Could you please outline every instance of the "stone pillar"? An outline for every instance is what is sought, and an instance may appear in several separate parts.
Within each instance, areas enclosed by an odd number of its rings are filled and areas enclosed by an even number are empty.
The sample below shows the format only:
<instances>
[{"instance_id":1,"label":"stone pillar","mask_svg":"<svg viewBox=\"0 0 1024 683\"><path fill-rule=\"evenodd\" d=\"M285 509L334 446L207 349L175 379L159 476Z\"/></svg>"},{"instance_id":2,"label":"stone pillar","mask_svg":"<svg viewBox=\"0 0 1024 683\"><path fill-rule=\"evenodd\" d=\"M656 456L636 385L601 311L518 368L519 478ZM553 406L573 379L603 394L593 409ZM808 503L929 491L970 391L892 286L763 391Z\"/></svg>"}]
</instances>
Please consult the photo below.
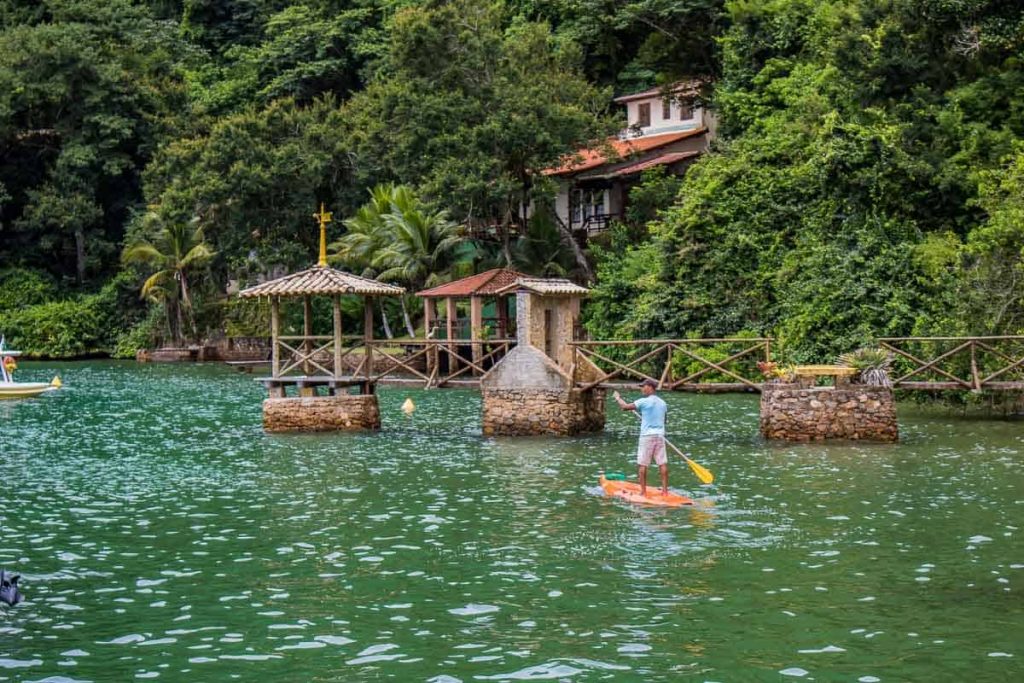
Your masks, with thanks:
<instances>
[{"instance_id":1,"label":"stone pillar","mask_svg":"<svg viewBox=\"0 0 1024 683\"><path fill-rule=\"evenodd\" d=\"M380 428L380 414L376 395L359 395L342 394L333 396L270 398L263 401L263 424L266 432L320 431L349 431L376 430Z\"/></svg>"},{"instance_id":2,"label":"stone pillar","mask_svg":"<svg viewBox=\"0 0 1024 683\"><path fill-rule=\"evenodd\" d=\"M809 388L794 384L765 383L762 389L760 409L760 427L762 436L768 439L802 442L836 439L896 442L899 437L893 393L890 388L864 385L849 385L837 388L829 387Z\"/></svg>"}]
</instances>

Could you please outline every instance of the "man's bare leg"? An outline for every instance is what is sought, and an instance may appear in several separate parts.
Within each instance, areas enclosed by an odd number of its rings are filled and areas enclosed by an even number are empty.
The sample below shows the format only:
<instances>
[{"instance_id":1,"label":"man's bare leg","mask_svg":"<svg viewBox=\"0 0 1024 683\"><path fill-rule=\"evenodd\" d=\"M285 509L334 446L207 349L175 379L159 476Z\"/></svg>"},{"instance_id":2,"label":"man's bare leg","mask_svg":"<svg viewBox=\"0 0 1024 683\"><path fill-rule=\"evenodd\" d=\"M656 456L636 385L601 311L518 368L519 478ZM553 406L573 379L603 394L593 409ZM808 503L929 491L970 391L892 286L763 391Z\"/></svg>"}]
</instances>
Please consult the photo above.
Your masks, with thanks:
<instances>
[{"instance_id":1,"label":"man's bare leg","mask_svg":"<svg viewBox=\"0 0 1024 683\"><path fill-rule=\"evenodd\" d=\"M642 465L638 465L638 476L640 487L640 492L642 496L646 496L646 486L647 466Z\"/></svg>"},{"instance_id":2,"label":"man's bare leg","mask_svg":"<svg viewBox=\"0 0 1024 683\"><path fill-rule=\"evenodd\" d=\"M663 495L668 495L668 468L667 463L665 464L659 465L660 476L661 480L661 491Z\"/></svg>"}]
</instances>

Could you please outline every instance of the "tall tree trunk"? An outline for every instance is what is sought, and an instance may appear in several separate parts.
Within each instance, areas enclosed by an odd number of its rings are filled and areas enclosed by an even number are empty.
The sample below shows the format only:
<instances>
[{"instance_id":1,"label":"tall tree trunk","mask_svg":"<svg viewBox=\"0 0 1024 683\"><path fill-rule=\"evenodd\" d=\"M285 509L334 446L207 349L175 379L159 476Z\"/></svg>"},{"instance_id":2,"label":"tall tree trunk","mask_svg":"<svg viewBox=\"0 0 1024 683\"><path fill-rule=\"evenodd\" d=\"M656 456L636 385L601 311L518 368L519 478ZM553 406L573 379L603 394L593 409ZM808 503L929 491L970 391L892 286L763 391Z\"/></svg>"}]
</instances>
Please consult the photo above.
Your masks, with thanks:
<instances>
[{"instance_id":1,"label":"tall tree trunk","mask_svg":"<svg viewBox=\"0 0 1024 683\"><path fill-rule=\"evenodd\" d=\"M181 301L176 301L175 304L177 316L177 327L174 340L175 347L179 347L182 345L184 334L184 324L182 306Z\"/></svg>"},{"instance_id":2,"label":"tall tree trunk","mask_svg":"<svg viewBox=\"0 0 1024 683\"><path fill-rule=\"evenodd\" d=\"M84 283L85 278L86 258L85 237L83 229L76 229L74 234L76 249L76 263L77 275L79 284Z\"/></svg>"},{"instance_id":3,"label":"tall tree trunk","mask_svg":"<svg viewBox=\"0 0 1024 683\"><path fill-rule=\"evenodd\" d=\"M189 334L195 335L195 325L187 279L185 272L182 270L177 273L176 277L180 280L181 296L181 304L184 314L184 320L188 327L182 329L182 335Z\"/></svg>"},{"instance_id":4,"label":"tall tree trunk","mask_svg":"<svg viewBox=\"0 0 1024 683\"><path fill-rule=\"evenodd\" d=\"M410 338L415 338L415 330L411 322L404 295L400 297L404 323L408 334Z\"/></svg>"},{"instance_id":5,"label":"tall tree trunk","mask_svg":"<svg viewBox=\"0 0 1024 683\"><path fill-rule=\"evenodd\" d=\"M383 297L378 297L379 309L381 314L382 324L386 338L389 340L393 339L393 334L390 328L388 317L383 304Z\"/></svg>"},{"instance_id":6,"label":"tall tree trunk","mask_svg":"<svg viewBox=\"0 0 1024 683\"><path fill-rule=\"evenodd\" d=\"M510 233L511 227L510 222L511 214L509 210L507 210L502 220L502 223L500 228L502 233L502 251L506 267L512 267L512 258L510 244Z\"/></svg>"}]
</instances>

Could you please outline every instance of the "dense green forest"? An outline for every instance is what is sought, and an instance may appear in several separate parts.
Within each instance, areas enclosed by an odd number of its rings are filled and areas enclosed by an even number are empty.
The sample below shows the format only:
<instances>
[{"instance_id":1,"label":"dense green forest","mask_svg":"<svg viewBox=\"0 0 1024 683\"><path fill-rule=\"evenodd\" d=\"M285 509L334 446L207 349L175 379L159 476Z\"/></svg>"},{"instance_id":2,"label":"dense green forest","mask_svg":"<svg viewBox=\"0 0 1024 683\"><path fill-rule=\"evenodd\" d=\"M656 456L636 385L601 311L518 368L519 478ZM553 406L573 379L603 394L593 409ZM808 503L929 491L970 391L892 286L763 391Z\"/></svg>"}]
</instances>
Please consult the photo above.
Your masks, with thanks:
<instances>
[{"instance_id":1,"label":"dense green forest","mask_svg":"<svg viewBox=\"0 0 1024 683\"><path fill-rule=\"evenodd\" d=\"M530 272L596 279L585 316L595 338L762 334L778 337L793 359L827 358L881 335L1024 333L1024 7L994 0L503 0L0 0L0 333L27 352L57 356L120 353L158 342L265 331L263 316L227 296L228 288L267 274L312 265L318 239L312 214L322 202L333 212L331 259L336 265L415 287L505 263ZM705 103L721 121L715 146L681 180L652 171L632 192L629 213L583 252L540 209L519 235L524 204L547 205L555 188L539 171L623 126L612 96L693 76L708 79ZM499 239L475 242L461 236L464 225L493 225Z\"/></svg>"}]
</instances>

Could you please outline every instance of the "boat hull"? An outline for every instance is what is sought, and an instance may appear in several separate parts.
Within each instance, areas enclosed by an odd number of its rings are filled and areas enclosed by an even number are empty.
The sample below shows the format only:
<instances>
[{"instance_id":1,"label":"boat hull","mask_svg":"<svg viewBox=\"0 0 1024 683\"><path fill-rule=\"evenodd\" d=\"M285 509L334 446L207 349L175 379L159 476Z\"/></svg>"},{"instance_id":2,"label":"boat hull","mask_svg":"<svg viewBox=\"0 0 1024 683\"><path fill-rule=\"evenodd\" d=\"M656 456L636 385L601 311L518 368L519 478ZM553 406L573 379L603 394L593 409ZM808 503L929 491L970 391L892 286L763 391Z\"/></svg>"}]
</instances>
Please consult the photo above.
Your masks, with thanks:
<instances>
[{"instance_id":1,"label":"boat hull","mask_svg":"<svg viewBox=\"0 0 1024 683\"><path fill-rule=\"evenodd\" d=\"M48 383L44 383L0 382L0 400L11 399L30 398L55 389L57 388Z\"/></svg>"}]
</instances>

